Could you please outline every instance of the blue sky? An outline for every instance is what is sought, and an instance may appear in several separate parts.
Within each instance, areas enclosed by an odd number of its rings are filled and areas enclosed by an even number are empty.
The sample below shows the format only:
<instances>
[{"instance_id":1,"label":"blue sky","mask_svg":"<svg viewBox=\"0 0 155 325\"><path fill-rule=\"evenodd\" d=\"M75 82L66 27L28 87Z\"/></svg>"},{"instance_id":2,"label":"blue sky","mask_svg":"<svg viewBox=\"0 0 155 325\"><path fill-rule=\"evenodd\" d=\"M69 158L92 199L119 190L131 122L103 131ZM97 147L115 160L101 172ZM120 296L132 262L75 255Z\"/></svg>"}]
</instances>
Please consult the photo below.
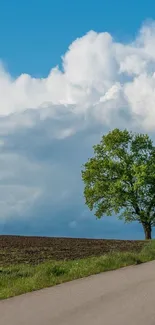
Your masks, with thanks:
<instances>
[{"instance_id":1,"label":"blue sky","mask_svg":"<svg viewBox=\"0 0 155 325\"><path fill-rule=\"evenodd\" d=\"M138 239L143 238L143 232L139 224L125 225L114 217L97 220L84 204L83 193L83 186L80 173L82 164L92 155L92 146L99 141L101 136L112 128L117 127L149 133L155 140L155 111L154 107L155 97L155 23L154 19L155 5L154 1L141 1L140 6L131 0L127 5L125 1L91 1L87 2L54 0L8 1L0 0L0 7L0 169L0 233L13 234L88 237L119 238Z\"/></svg>"},{"instance_id":2,"label":"blue sky","mask_svg":"<svg viewBox=\"0 0 155 325\"><path fill-rule=\"evenodd\" d=\"M16 76L24 72L29 73L35 76L46 76L49 72L51 67L61 63L61 57L66 51L71 42L87 33L88 31L93 30L97 32L107 31L120 40L126 41L130 40L134 37L141 25L146 19L155 18L155 2L152 0L149 1L149 6L147 1L141 1L140 5L133 0L127 2L123 0L96 1L92 0L88 1L76 0L72 1L68 0L29 0L25 1L17 0L0 0L0 38L1 42L0 51L0 56L9 71L12 75Z\"/></svg>"}]
</instances>

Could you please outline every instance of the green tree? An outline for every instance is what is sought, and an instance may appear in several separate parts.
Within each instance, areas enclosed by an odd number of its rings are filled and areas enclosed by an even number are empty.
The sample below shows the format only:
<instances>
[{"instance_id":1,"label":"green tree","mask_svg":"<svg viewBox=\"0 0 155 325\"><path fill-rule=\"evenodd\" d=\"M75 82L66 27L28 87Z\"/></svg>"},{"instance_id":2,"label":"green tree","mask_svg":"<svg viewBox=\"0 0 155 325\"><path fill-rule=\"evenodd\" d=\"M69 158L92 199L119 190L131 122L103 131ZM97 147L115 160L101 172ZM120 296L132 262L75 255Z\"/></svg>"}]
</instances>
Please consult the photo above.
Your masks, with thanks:
<instances>
[{"instance_id":1,"label":"green tree","mask_svg":"<svg viewBox=\"0 0 155 325\"><path fill-rule=\"evenodd\" d=\"M155 148L152 141L147 134L132 133L125 129L123 131L116 128L102 137L100 144L94 146L94 157L89 159L83 166L82 177L85 186L84 191L85 202L90 210L95 210L95 214L98 219L104 216L110 216L115 213L118 217L126 222L138 221L143 227L145 235L145 239L151 239L152 227L155 227Z\"/></svg>"}]
</instances>

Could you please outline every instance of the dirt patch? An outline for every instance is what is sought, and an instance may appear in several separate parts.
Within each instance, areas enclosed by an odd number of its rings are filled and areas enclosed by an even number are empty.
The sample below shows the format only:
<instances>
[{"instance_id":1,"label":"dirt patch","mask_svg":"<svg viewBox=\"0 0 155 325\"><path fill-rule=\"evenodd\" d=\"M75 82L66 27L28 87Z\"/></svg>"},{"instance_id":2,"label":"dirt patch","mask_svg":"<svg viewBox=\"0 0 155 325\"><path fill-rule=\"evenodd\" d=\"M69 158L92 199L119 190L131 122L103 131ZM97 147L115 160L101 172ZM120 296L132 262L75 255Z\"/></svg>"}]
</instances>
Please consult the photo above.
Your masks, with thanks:
<instances>
[{"instance_id":1,"label":"dirt patch","mask_svg":"<svg viewBox=\"0 0 155 325\"><path fill-rule=\"evenodd\" d=\"M41 237L12 236L0 236L0 266L22 263L37 264L49 260L70 260L88 257L91 256L99 256L109 252L119 251L124 252L138 252L144 247L145 241L114 240L94 239L69 238Z\"/></svg>"}]
</instances>

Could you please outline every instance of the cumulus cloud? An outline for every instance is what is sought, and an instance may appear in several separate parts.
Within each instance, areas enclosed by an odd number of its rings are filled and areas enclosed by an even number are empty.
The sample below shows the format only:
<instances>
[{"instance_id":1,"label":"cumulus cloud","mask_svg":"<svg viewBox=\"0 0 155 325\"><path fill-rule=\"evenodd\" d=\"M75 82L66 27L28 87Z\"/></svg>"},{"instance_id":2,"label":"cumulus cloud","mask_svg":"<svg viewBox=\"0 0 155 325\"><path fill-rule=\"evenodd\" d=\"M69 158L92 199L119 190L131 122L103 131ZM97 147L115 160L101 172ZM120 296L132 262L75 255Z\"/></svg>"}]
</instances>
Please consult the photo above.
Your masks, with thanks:
<instances>
[{"instance_id":1,"label":"cumulus cloud","mask_svg":"<svg viewBox=\"0 0 155 325\"><path fill-rule=\"evenodd\" d=\"M80 175L81 166L92 153L92 145L98 142L103 133L114 127L137 129L148 132L154 132L155 122L155 22L150 22L143 25L136 37L133 41L127 44L119 43L108 32L98 33L91 31L82 37L77 39L70 45L68 50L62 58L62 71L58 66L51 69L49 75L45 78L33 78L26 73L14 78L6 71L1 62L0 69L0 189L1 224L6 227L12 219L30 219L42 218L46 210L45 222L52 219L61 224L64 213L63 227L78 229L78 222L86 222L89 218L85 212ZM43 215L39 217L40 213L41 210Z\"/></svg>"},{"instance_id":2,"label":"cumulus cloud","mask_svg":"<svg viewBox=\"0 0 155 325\"><path fill-rule=\"evenodd\" d=\"M33 78L29 75L23 74L14 80L4 69L2 64L0 68L0 113L3 117L12 113L17 113L14 119L18 123L23 123L17 114L29 109L36 109L40 111L42 118L49 115L52 117L59 115L59 107L57 112L57 106L63 105L64 112L73 112L79 115L86 116L92 115L96 117L96 113L101 113L103 124L110 110L123 108L130 111L132 116L136 118L141 117L143 126L148 129L153 127L152 122L152 103L154 100L154 86L155 54L155 23L153 22L142 27L135 40L129 44L123 44L115 41L108 32L98 33L91 31L84 36L74 41L62 59L63 70L61 71L58 67L54 67L46 78ZM31 125L32 121L25 115L25 123ZM98 110L98 103L102 104Z\"/></svg>"}]
</instances>

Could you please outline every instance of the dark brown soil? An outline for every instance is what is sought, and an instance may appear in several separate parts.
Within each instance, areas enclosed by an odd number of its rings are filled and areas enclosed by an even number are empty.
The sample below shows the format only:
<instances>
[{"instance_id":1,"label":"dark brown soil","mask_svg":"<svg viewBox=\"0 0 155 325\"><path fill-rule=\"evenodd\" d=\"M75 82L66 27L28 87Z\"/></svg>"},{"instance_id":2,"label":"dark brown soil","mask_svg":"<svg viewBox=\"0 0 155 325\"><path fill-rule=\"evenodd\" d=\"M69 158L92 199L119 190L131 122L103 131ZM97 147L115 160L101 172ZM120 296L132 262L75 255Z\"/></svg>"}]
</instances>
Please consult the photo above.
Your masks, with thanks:
<instances>
[{"instance_id":1,"label":"dark brown soil","mask_svg":"<svg viewBox=\"0 0 155 325\"><path fill-rule=\"evenodd\" d=\"M99 256L109 252L119 251L124 252L139 252L143 247L145 243L144 241L113 240L93 239L68 238L42 237L35 237L13 236L0 236L0 266L7 265L22 263L37 264L41 262L53 259L56 260L63 260L76 259L83 258L91 256Z\"/></svg>"}]
</instances>

